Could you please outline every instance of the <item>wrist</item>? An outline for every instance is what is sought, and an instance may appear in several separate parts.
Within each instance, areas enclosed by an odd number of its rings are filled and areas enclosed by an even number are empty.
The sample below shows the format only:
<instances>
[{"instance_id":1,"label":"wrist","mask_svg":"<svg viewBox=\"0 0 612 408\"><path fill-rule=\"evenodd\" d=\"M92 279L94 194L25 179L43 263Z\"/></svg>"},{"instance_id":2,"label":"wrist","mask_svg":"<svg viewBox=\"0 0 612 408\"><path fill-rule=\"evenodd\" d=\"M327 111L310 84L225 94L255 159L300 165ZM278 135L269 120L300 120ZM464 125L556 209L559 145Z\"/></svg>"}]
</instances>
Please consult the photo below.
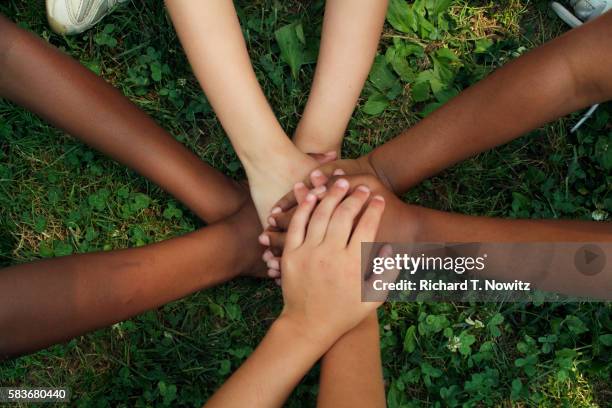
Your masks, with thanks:
<instances>
[{"instance_id":1,"label":"wrist","mask_svg":"<svg viewBox=\"0 0 612 408\"><path fill-rule=\"evenodd\" d=\"M274 329L276 332L285 333L293 338L297 338L301 339L315 349L322 355L328 350L343 333L336 333L332 330L322 321L316 323L320 324L314 324L296 316L288 312L284 309L273 324L271 330Z\"/></svg>"},{"instance_id":2,"label":"wrist","mask_svg":"<svg viewBox=\"0 0 612 408\"><path fill-rule=\"evenodd\" d=\"M424 237L423 231L425 230L424 222L426 218L419 207L405 203L401 211L401 222L398 224L401 225L401 232L399 237L399 242L422 242Z\"/></svg>"},{"instance_id":3,"label":"wrist","mask_svg":"<svg viewBox=\"0 0 612 408\"><path fill-rule=\"evenodd\" d=\"M379 149L376 149L366 155L362 156L358 159L357 159L361 167L371 173L375 176L384 184L386 188L397 194L396 189L392 181L387 173L384 169L383 165L384 161L380 159Z\"/></svg>"}]
</instances>

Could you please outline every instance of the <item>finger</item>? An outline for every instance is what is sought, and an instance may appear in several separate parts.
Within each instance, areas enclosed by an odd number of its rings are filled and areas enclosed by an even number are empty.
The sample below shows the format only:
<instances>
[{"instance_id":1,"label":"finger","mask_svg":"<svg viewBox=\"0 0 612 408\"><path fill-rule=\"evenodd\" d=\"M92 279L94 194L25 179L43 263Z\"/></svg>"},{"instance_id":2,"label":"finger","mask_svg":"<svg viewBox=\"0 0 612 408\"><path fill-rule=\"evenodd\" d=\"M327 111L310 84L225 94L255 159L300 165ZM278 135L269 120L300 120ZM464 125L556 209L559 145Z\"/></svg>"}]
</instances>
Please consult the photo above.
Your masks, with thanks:
<instances>
[{"instance_id":1,"label":"finger","mask_svg":"<svg viewBox=\"0 0 612 408\"><path fill-rule=\"evenodd\" d=\"M383 197L379 195L376 195L370 200L357 225L351 238L350 247L359 247L362 242L374 242L375 240L385 207L385 201Z\"/></svg>"},{"instance_id":2,"label":"finger","mask_svg":"<svg viewBox=\"0 0 612 408\"><path fill-rule=\"evenodd\" d=\"M328 177L320 170L319 169L315 169L315 170L311 172L309 176L310 182L314 188L315 187L324 186L328 181Z\"/></svg>"},{"instance_id":3,"label":"finger","mask_svg":"<svg viewBox=\"0 0 612 408\"><path fill-rule=\"evenodd\" d=\"M281 266L281 258L277 257L276 257L269 259L266 264L268 268L274 270L279 270L280 272Z\"/></svg>"},{"instance_id":4,"label":"finger","mask_svg":"<svg viewBox=\"0 0 612 408\"><path fill-rule=\"evenodd\" d=\"M278 230L282 231L286 231L295 212L295 207L285 212L280 212L270 216L268 220L269 224L274 226Z\"/></svg>"},{"instance_id":5,"label":"finger","mask_svg":"<svg viewBox=\"0 0 612 408\"><path fill-rule=\"evenodd\" d=\"M297 248L303 244L306 233L306 227L316 203L316 196L313 194L308 194L303 202L297 208L289 226L286 238L285 245L285 250L292 250Z\"/></svg>"},{"instance_id":6,"label":"finger","mask_svg":"<svg viewBox=\"0 0 612 408\"><path fill-rule=\"evenodd\" d=\"M281 254L285 245L285 241L287 233L285 232L270 232L268 233L270 240L270 248L273 249L277 249Z\"/></svg>"},{"instance_id":7,"label":"finger","mask_svg":"<svg viewBox=\"0 0 612 408\"><path fill-rule=\"evenodd\" d=\"M306 196L310 190L303 182L299 182L294 185L293 189L293 193L295 197L296 203L297 204L299 204L304 201L304 200Z\"/></svg>"},{"instance_id":8,"label":"finger","mask_svg":"<svg viewBox=\"0 0 612 408\"><path fill-rule=\"evenodd\" d=\"M389 293L387 284L396 281L399 275L399 269L395 268L385 270L382 274L375 274L373 273L365 279L363 295L365 300L373 302L384 302L387 298ZM393 251L391 245L385 244L378 252L377 258L388 258L393 256Z\"/></svg>"},{"instance_id":9,"label":"finger","mask_svg":"<svg viewBox=\"0 0 612 408\"><path fill-rule=\"evenodd\" d=\"M335 210L329 225L325 239L339 244L343 247L347 246L355 222L362 211L371 193L368 187L361 185L356 188Z\"/></svg>"},{"instance_id":10,"label":"finger","mask_svg":"<svg viewBox=\"0 0 612 408\"><path fill-rule=\"evenodd\" d=\"M305 197L310 191L310 186L308 186L302 182L297 182L294 186L291 192L282 197L270 211L270 215L278 214L288 210L298 205L303 201Z\"/></svg>"},{"instance_id":11,"label":"finger","mask_svg":"<svg viewBox=\"0 0 612 408\"><path fill-rule=\"evenodd\" d=\"M270 278L277 279L275 278L280 278L281 274L280 270L270 269L268 269L267 273Z\"/></svg>"},{"instance_id":12,"label":"finger","mask_svg":"<svg viewBox=\"0 0 612 408\"><path fill-rule=\"evenodd\" d=\"M270 231L268 230L266 230L266 231L259 235L258 238L259 243L264 246L269 247L270 245L270 240L269 235Z\"/></svg>"},{"instance_id":13,"label":"finger","mask_svg":"<svg viewBox=\"0 0 612 408\"><path fill-rule=\"evenodd\" d=\"M262 259L264 263L267 263L267 261L275 257L275 256L271 250L269 249L267 249L262 255Z\"/></svg>"},{"instance_id":14,"label":"finger","mask_svg":"<svg viewBox=\"0 0 612 408\"><path fill-rule=\"evenodd\" d=\"M350 187L348 181L345 179L338 179L331 187L328 194L326 196L319 204L312 215L308 228L306 239L307 242L313 245L317 245L323 241L333 213L336 208L346 195Z\"/></svg>"},{"instance_id":15,"label":"finger","mask_svg":"<svg viewBox=\"0 0 612 408\"><path fill-rule=\"evenodd\" d=\"M308 155L314 158L320 165L325 164L336 160L338 156L337 152L335 151L329 151L331 152L321 153L308 153Z\"/></svg>"}]
</instances>

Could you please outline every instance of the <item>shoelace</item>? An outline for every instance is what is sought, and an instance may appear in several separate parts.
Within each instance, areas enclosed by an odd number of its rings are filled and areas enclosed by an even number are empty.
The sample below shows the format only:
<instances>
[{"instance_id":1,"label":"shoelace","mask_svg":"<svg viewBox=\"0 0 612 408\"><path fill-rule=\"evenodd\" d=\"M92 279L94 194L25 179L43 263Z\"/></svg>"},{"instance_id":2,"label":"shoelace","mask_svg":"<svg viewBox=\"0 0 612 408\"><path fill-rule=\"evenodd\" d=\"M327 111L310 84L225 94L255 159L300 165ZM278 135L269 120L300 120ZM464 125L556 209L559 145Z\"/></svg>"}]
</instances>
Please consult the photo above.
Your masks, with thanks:
<instances>
[{"instance_id":1,"label":"shoelace","mask_svg":"<svg viewBox=\"0 0 612 408\"><path fill-rule=\"evenodd\" d=\"M565 22L573 28L575 28L585 23L558 2L552 2L551 7L556 14ZM589 108L589 109L570 131L570 133L576 132L595 112L599 106L599 104L595 104ZM603 2L600 6L593 10L593 13L589 16L589 20L597 17L605 11L607 7Z\"/></svg>"}]
</instances>

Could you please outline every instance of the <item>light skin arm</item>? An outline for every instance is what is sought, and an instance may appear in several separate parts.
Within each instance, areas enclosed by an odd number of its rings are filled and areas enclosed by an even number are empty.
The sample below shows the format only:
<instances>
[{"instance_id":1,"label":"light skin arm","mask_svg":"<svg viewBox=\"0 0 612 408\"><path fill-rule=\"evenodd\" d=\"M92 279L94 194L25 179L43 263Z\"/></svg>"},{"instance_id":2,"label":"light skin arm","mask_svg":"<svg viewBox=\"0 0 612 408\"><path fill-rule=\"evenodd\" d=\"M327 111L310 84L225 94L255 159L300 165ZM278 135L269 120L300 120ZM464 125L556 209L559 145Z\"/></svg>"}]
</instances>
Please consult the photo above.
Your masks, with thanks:
<instances>
[{"instance_id":1,"label":"light skin arm","mask_svg":"<svg viewBox=\"0 0 612 408\"><path fill-rule=\"evenodd\" d=\"M315 209L316 197L310 193L299 207L288 231L286 251L283 258L283 296L285 304L282 313L260 345L251 356L208 402L206 407L280 407L296 384L321 355L341 336L352 329L375 311L378 303L364 303L360 301L361 290L359 257L361 240L374 239L384 208L384 200L377 196L369 202L351 237L352 224L370 197L369 191L358 190L347 196L349 185L345 180L335 185Z\"/></svg>"},{"instance_id":2,"label":"light skin arm","mask_svg":"<svg viewBox=\"0 0 612 408\"><path fill-rule=\"evenodd\" d=\"M387 1L357 0L327 0L321 38L321 46L311 90L303 115L294 134L294 144L305 153L336 151L339 157L343 136L368 74L376 52L387 8ZM378 322L375 312L358 326L341 337L322 358L318 407L385 407L385 399L380 357Z\"/></svg>"},{"instance_id":3,"label":"light skin arm","mask_svg":"<svg viewBox=\"0 0 612 408\"><path fill-rule=\"evenodd\" d=\"M32 34L19 28L0 14L0 96L23 106L92 147L135 170L161 187L186 205L205 221L213 222L234 213L246 199L244 191L236 184L209 166L178 142L147 115L111 86L80 64Z\"/></svg>"},{"instance_id":4,"label":"light skin arm","mask_svg":"<svg viewBox=\"0 0 612 408\"><path fill-rule=\"evenodd\" d=\"M195 74L217 115L246 171L253 199L264 225L271 206L297 181L318 165L316 160L299 151L288 138L278 122L258 82L251 64L234 5L231 0L196 2L189 0L166 0L167 7Z\"/></svg>"},{"instance_id":5,"label":"light skin arm","mask_svg":"<svg viewBox=\"0 0 612 408\"><path fill-rule=\"evenodd\" d=\"M341 168L349 175L371 174L376 176L390 189L399 195L423 180L469 157L508 142L535 128L569 113L612 98L612 80L607 69L612 63L612 44L603 40L612 36L612 12L606 14L512 61L478 83L472 86L415 125L370 153L357 159L341 160L323 165L318 169L329 177L334 169ZM278 206L284 207L282 199Z\"/></svg>"},{"instance_id":6,"label":"light skin arm","mask_svg":"<svg viewBox=\"0 0 612 408\"><path fill-rule=\"evenodd\" d=\"M321 45L312 86L307 104L294 136L294 143L304 153L337 151L339 156L343 136L371 67L376 52L385 18L388 0L327 0L321 36Z\"/></svg>"}]
</instances>

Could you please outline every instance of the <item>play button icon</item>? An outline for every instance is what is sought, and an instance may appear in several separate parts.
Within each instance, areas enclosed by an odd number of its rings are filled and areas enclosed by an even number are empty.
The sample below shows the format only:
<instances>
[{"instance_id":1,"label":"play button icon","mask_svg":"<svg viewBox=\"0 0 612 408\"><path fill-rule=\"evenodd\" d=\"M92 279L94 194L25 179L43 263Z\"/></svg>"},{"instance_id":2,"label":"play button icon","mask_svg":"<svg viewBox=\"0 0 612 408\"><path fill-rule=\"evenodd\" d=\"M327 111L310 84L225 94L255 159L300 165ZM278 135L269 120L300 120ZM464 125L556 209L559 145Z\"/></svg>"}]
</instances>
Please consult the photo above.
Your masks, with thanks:
<instances>
[{"instance_id":1,"label":"play button icon","mask_svg":"<svg viewBox=\"0 0 612 408\"><path fill-rule=\"evenodd\" d=\"M574 257L574 262L577 270L584 275L592 276L601 272L606 264L606 256L603 250L596 245L588 244L579 248Z\"/></svg>"}]
</instances>

